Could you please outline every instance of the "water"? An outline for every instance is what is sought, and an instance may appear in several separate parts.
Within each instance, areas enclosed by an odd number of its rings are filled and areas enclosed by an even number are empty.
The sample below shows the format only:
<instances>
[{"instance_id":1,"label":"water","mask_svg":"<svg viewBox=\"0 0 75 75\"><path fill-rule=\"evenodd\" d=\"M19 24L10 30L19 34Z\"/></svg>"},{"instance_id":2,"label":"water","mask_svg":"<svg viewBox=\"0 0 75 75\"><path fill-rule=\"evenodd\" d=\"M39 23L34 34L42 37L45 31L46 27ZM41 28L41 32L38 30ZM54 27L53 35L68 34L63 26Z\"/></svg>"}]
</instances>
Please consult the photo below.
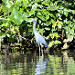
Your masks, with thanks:
<instances>
[{"instance_id":1,"label":"water","mask_svg":"<svg viewBox=\"0 0 75 75\"><path fill-rule=\"evenodd\" d=\"M7 55L8 54L1 54L0 57L0 75L75 75L75 58L74 49L73 51L71 50L66 50L62 51L58 50L53 52L51 50L49 54L48 52L43 54L45 55L43 56L38 56L37 52L31 53L26 54L18 52L14 53L11 53Z\"/></svg>"}]
</instances>

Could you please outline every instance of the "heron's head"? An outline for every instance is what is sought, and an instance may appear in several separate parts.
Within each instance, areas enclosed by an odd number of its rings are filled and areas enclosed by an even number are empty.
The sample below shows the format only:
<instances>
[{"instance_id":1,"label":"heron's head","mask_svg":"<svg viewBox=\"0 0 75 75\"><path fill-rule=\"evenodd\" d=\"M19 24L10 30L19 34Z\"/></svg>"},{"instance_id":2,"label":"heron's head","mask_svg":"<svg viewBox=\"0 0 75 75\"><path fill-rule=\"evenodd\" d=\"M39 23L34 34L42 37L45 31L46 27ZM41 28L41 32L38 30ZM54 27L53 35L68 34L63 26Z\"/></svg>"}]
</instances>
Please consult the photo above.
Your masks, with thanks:
<instances>
[{"instance_id":1,"label":"heron's head","mask_svg":"<svg viewBox=\"0 0 75 75\"><path fill-rule=\"evenodd\" d=\"M30 22L36 22L38 20L34 19L29 20L31 21L27 21Z\"/></svg>"}]
</instances>

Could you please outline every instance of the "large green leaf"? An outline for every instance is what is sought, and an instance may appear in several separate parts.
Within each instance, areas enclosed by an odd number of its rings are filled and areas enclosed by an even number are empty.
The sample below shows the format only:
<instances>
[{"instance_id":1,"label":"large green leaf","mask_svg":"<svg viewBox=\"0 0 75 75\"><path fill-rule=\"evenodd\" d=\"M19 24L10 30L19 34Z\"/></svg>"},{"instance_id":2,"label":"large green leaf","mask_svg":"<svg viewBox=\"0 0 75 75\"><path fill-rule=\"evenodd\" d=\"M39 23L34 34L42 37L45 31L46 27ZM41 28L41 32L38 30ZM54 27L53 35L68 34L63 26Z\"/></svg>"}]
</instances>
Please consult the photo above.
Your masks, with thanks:
<instances>
[{"instance_id":1,"label":"large green leaf","mask_svg":"<svg viewBox=\"0 0 75 75\"><path fill-rule=\"evenodd\" d=\"M18 11L14 8L10 16L9 15L9 19L17 25L20 25L22 22L23 21L20 13L18 12L20 11Z\"/></svg>"}]
</instances>

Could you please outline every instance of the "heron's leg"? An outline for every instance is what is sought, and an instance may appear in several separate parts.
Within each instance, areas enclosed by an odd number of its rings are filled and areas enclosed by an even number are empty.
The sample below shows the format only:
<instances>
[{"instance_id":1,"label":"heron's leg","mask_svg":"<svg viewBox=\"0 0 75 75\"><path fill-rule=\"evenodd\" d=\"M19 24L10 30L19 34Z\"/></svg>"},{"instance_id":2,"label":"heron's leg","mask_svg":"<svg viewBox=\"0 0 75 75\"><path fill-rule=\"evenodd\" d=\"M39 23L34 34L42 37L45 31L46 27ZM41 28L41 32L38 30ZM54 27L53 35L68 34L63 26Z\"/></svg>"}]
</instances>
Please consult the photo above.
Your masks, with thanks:
<instances>
[{"instance_id":1,"label":"heron's leg","mask_svg":"<svg viewBox=\"0 0 75 75\"><path fill-rule=\"evenodd\" d=\"M41 49L42 51L42 57L43 55L43 49Z\"/></svg>"},{"instance_id":2,"label":"heron's leg","mask_svg":"<svg viewBox=\"0 0 75 75\"><path fill-rule=\"evenodd\" d=\"M43 58L43 53L42 44L40 47L42 55Z\"/></svg>"},{"instance_id":3,"label":"heron's leg","mask_svg":"<svg viewBox=\"0 0 75 75\"><path fill-rule=\"evenodd\" d=\"M38 43L39 49L39 57L40 55L40 45Z\"/></svg>"}]
</instances>

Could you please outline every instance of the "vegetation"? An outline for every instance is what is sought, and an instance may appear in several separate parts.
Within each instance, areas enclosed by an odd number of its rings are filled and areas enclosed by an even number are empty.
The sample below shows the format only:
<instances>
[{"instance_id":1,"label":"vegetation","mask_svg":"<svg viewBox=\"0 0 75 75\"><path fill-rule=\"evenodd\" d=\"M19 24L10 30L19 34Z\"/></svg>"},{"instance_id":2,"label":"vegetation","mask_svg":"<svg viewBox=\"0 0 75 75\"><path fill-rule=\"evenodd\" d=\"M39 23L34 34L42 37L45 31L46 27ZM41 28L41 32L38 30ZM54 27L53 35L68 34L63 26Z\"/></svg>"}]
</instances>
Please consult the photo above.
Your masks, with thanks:
<instances>
[{"instance_id":1,"label":"vegetation","mask_svg":"<svg viewBox=\"0 0 75 75\"><path fill-rule=\"evenodd\" d=\"M9 43L10 46L14 46L16 45L28 48L29 46L30 48L31 44L34 44L33 28L33 24L31 22L31 24L26 21L28 21L32 18L39 20L37 22L37 26L36 31L37 29L39 33L47 40L49 44L49 48L51 48L53 45L56 46L59 44L61 44L63 42L67 45L68 41L70 44L74 41L75 37L73 36L75 36L74 32L75 28L75 1L73 0L2 0L2 3L0 5L0 38L4 40L0 40L4 43ZM17 49L19 48L17 47L16 47Z\"/></svg>"}]
</instances>

